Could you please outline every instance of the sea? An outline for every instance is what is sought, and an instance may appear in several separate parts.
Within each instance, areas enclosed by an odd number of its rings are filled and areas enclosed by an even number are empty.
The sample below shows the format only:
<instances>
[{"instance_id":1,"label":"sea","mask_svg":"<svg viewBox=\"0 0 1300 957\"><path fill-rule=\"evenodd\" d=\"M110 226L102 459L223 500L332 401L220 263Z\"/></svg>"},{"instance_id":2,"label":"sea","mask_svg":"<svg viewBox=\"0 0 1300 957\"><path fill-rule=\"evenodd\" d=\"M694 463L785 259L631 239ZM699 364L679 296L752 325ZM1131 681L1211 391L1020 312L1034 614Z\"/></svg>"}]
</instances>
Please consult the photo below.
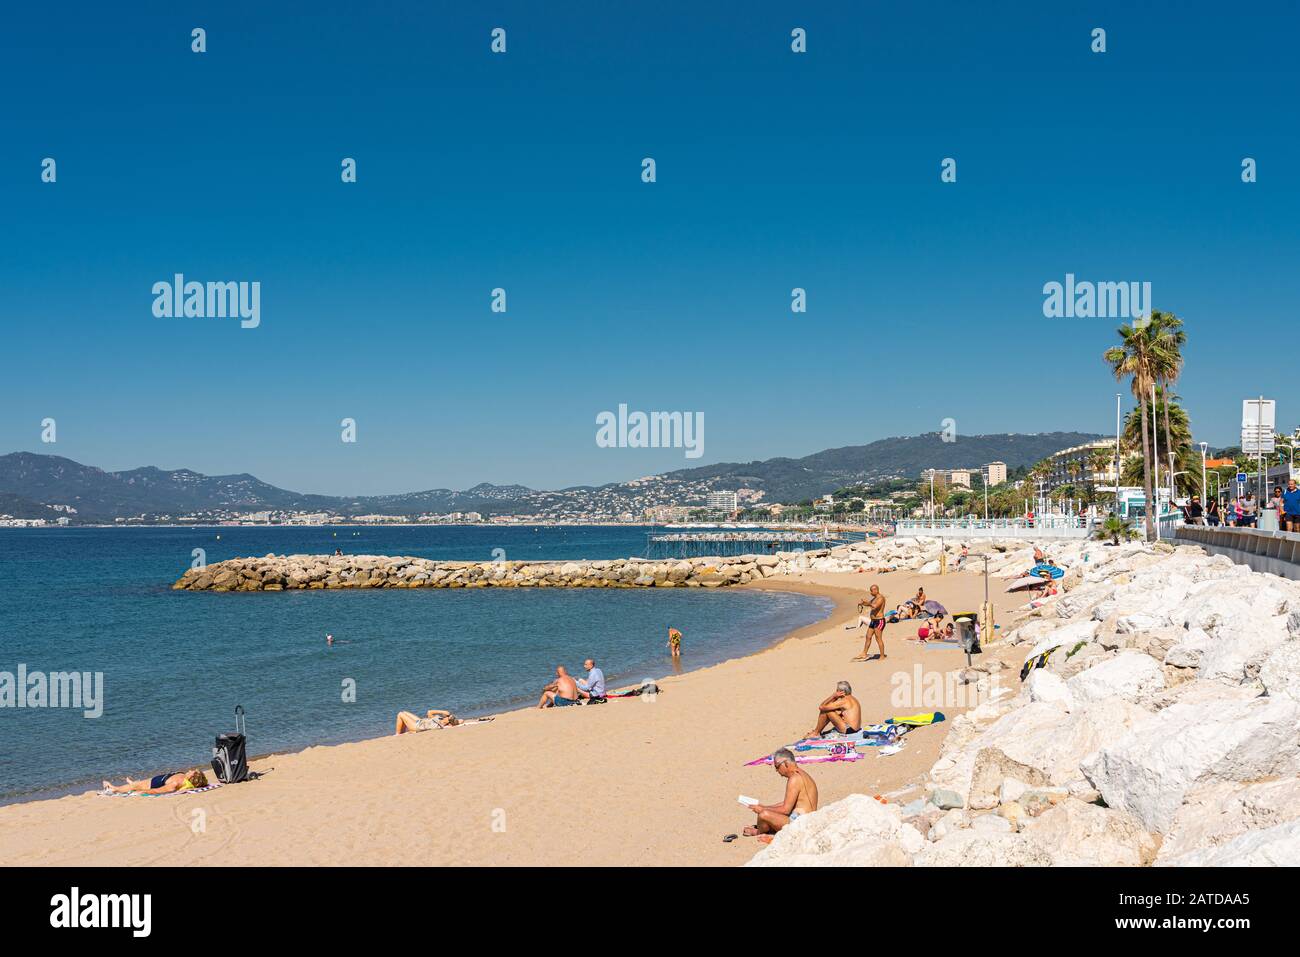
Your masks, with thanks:
<instances>
[{"instance_id":1,"label":"sea","mask_svg":"<svg viewBox=\"0 0 1300 957\"><path fill-rule=\"evenodd\" d=\"M444 708L469 717L535 704L558 663L579 674L584 657L595 657L613 689L763 650L789 632L827 617L833 607L827 599L772 590L694 589L437 589L242 593L172 592L169 587L193 562L278 553L407 555L440 560L551 560L620 558L645 554L649 529L635 526L225 526L0 529L0 804L83 791L102 781L208 765L215 734L233 729L236 704L246 711L249 754L269 754L392 734L396 712ZM20 707L37 701L17 686L20 669L29 676L73 671L88 676L78 707ZM666 647L669 626L683 632L683 659L674 663Z\"/></svg>"}]
</instances>

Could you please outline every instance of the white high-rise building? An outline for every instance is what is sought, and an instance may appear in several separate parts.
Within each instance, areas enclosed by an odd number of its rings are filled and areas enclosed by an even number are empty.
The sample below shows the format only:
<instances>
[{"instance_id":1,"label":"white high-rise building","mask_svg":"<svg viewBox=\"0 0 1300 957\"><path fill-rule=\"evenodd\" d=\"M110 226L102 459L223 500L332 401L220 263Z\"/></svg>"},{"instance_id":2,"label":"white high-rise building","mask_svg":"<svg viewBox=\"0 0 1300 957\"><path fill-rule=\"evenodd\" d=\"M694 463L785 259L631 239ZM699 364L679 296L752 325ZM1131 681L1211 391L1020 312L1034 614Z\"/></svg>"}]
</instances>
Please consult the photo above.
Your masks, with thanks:
<instances>
[{"instance_id":1,"label":"white high-rise building","mask_svg":"<svg viewBox=\"0 0 1300 957\"><path fill-rule=\"evenodd\" d=\"M711 510L727 512L735 512L738 508L738 497L736 491L710 491L706 498L706 507Z\"/></svg>"}]
</instances>

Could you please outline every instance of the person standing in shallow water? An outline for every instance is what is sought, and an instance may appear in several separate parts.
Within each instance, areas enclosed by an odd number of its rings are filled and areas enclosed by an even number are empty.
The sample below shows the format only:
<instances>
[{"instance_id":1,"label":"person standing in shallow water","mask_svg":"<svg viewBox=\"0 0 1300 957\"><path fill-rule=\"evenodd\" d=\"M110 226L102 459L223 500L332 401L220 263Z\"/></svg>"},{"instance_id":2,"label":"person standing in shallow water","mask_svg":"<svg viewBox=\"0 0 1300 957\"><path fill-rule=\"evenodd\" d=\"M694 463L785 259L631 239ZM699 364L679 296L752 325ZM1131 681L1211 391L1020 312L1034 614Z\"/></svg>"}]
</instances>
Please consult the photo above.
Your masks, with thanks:
<instances>
[{"instance_id":1,"label":"person standing in shallow water","mask_svg":"<svg viewBox=\"0 0 1300 957\"><path fill-rule=\"evenodd\" d=\"M678 658L681 654L681 642L682 636L681 632L674 628L670 627L668 633L668 640L667 645L673 658Z\"/></svg>"}]
</instances>

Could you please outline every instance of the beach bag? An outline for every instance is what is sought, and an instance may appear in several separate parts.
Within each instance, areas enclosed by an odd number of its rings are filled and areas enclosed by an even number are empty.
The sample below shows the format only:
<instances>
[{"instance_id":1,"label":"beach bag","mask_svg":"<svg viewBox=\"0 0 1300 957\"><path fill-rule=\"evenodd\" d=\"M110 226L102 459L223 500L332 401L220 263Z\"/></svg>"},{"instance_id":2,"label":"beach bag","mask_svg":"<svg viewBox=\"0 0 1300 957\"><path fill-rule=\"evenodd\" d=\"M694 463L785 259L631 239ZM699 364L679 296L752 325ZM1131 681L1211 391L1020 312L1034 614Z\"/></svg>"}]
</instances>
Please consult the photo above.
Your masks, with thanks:
<instances>
[{"instance_id":1,"label":"beach bag","mask_svg":"<svg viewBox=\"0 0 1300 957\"><path fill-rule=\"evenodd\" d=\"M221 733L216 736L211 765L218 780L224 784L239 783L249 779L249 772L247 760L244 709L239 704L235 708L235 725L236 729L234 733Z\"/></svg>"}]
</instances>

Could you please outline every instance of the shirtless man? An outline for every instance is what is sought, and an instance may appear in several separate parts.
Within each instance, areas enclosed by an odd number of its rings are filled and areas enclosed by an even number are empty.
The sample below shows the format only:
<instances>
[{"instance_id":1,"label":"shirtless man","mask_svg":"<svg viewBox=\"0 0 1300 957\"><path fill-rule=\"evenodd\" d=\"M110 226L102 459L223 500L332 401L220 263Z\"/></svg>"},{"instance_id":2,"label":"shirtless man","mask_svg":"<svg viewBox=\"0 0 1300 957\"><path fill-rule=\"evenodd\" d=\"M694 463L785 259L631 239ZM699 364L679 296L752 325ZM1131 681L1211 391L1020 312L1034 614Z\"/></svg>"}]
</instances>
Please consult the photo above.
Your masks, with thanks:
<instances>
[{"instance_id":1,"label":"shirtless man","mask_svg":"<svg viewBox=\"0 0 1300 957\"><path fill-rule=\"evenodd\" d=\"M829 723L837 731L844 734L854 734L861 730L861 703L853 696L850 683L846 681L839 681L833 694L824 700L819 706L818 720L814 728L804 736L811 739L820 736Z\"/></svg>"},{"instance_id":2,"label":"shirtless man","mask_svg":"<svg viewBox=\"0 0 1300 957\"><path fill-rule=\"evenodd\" d=\"M886 600L876 584L872 584L869 589L870 595L869 607L870 613L870 621L862 655L851 659L855 661L865 661L869 659L871 643L874 636L880 650L879 658L882 660L886 657L883 640L883 633L885 625L885 614Z\"/></svg>"},{"instance_id":3,"label":"shirtless man","mask_svg":"<svg viewBox=\"0 0 1300 957\"><path fill-rule=\"evenodd\" d=\"M538 708L570 706L576 704L579 698L579 693L576 681L568 674L565 666L557 666L555 670L556 680L546 686L539 701Z\"/></svg>"},{"instance_id":4,"label":"shirtless man","mask_svg":"<svg viewBox=\"0 0 1300 957\"><path fill-rule=\"evenodd\" d=\"M786 789L784 799L780 804L750 806L757 816L756 826L748 826L743 829L744 836L772 835L800 816L818 810L818 790L813 778L796 763L793 752L785 747L773 753L773 766L777 773L786 779Z\"/></svg>"}]
</instances>

